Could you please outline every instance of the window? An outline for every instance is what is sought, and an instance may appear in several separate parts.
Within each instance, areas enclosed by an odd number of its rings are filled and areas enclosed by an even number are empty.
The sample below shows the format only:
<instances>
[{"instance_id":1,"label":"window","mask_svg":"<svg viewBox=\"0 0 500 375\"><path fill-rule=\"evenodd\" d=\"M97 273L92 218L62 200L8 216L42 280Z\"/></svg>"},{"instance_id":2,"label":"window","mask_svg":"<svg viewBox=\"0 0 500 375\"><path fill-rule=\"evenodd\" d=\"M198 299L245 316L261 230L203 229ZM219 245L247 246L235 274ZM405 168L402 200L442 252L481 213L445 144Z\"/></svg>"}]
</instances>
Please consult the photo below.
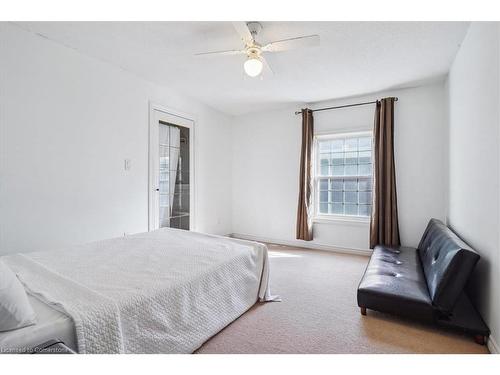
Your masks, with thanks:
<instances>
[{"instance_id":1,"label":"window","mask_svg":"<svg viewBox=\"0 0 500 375\"><path fill-rule=\"evenodd\" d=\"M346 216L367 217L371 215L372 193L372 132L348 133L316 137L316 165L315 182L316 212L317 216L337 215Z\"/></svg>"}]
</instances>

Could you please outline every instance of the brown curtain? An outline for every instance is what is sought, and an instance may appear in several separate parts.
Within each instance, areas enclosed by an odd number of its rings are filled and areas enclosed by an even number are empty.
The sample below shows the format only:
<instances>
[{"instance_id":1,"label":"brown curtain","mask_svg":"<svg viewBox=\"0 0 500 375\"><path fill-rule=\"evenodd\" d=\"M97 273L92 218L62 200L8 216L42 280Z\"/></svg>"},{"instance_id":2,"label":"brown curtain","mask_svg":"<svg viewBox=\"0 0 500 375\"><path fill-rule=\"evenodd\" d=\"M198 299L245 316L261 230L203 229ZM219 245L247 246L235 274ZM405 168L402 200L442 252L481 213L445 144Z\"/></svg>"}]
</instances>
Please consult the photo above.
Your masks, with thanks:
<instances>
[{"instance_id":1,"label":"brown curtain","mask_svg":"<svg viewBox=\"0 0 500 375\"><path fill-rule=\"evenodd\" d=\"M302 138L300 164L299 187L298 208L297 213L296 238L299 239L309 241L313 239L312 226L312 182L311 178L312 164L313 130L313 112L309 109L302 109Z\"/></svg>"},{"instance_id":2,"label":"brown curtain","mask_svg":"<svg viewBox=\"0 0 500 375\"><path fill-rule=\"evenodd\" d=\"M374 248L378 244L390 246L396 246L400 245L400 241L398 221L395 166L394 155L394 97L381 99L377 101L375 113L374 126L374 156L373 154L374 166L373 202L370 226L370 248Z\"/></svg>"}]
</instances>

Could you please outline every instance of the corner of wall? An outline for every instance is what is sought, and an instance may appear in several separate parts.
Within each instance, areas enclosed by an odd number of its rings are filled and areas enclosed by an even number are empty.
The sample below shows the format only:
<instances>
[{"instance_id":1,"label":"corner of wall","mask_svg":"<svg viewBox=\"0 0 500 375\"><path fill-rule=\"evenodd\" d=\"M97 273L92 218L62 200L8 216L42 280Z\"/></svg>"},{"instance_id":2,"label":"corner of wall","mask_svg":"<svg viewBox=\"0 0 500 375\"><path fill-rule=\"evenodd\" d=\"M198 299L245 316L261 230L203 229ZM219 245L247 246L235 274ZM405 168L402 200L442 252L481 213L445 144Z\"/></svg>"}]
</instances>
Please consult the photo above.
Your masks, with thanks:
<instances>
[{"instance_id":1,"label":"corner of wall","mask_svg":"<svg viewBox=\"0 0 500 375\"><path fill-rule=\"evenodd\" d=\"M445 127L445 136L446 142L445 147L444 166L445 172L444 176L445 180L445 188L443 193L443 197L445 204L444 221L446 225L449 225L449 205L450 177L450 157L449 153L450 147L450 107L449 103L450 97L450 93L449 80L450 76L448 71L444 83L444 95L445 113L444 117Z\"/></svg>"}]
</instances>

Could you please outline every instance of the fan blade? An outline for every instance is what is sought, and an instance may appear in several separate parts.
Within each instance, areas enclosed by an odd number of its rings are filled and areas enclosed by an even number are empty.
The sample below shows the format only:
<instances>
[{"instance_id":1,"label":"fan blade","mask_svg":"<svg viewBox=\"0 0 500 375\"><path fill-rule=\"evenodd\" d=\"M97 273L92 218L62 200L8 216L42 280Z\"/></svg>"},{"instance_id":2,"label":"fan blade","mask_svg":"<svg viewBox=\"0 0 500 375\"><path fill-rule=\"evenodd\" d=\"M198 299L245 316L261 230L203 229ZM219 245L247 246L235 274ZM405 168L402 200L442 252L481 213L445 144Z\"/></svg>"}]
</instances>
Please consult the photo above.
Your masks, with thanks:
<instances>
[{"instance_id":1,"label":"fan blade","mask_svg":"<svg viewBox=\"0 0 500 375\"><path fill-rule=\"evenodd\" d=\"M270 66L268 62L264 57L265 56L262 56L260 57L263 63L263 69L266 73L267 74L274 75L274 72Z\"/></svg>"},{"instance_id":2,"label":"fan blade","mask_svg":"<svg viewBox=\"0 0 500 375\"><path fill-rule=\"evenodd\" d=\"M224 55L235 55L246 54L246 51L244 50L225 50L223 51L217 51L200 53L196 53L195 56L205 56Z\"/></svg>"},{"instance_id":3,"label":"fan blade","mask_svg":"<svg viewBox=\"0 0 500 375\"><path fill-rule=\"evenodd\" d=\"M232 22L232 23L236 31L240 36L246 45L251 45L254 43L254 39L248 27L246 22L240 21Z\"/></svg>"},{"instance_id":4,"label":"fan blade","mask_svg":"<svg viewBox=\"0 0 500 375\"><path fill-rule=\"evenodd\" d=\"M308 36L304 36L275 41L268 44L262 47L262 51L269 52L277 52L284 51L292 49L296 49L310 47L319 45L320 41L319 35L310 35Z\"/></svg>"}]
</instances>

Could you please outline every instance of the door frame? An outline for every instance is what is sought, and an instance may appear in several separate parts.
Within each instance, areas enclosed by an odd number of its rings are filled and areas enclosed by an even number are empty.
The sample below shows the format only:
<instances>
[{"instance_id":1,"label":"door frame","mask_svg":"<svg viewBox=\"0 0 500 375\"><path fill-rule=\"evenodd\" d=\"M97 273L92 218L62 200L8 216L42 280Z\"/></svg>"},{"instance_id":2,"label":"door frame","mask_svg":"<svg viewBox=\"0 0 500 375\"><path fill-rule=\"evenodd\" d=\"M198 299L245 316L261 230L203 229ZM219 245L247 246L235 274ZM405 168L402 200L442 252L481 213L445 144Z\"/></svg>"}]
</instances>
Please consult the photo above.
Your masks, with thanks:
<instances>
[{"instance_id":1,"label":"door frame","mask_svg":"<svg viewBox=\"0 0 500 375\"><path fill-rule=\"evenodd\" d=\"M148 232L157 229L155 224L158 222L158 210L156 209L158 202L157 182L155 181L156 171L159 168L157 159L154 154L153 150L157 150L158 146L158 121L160 120L182 127L190 128L190 164L189 168L190 178L190 231L196 230L196 191L195 166L196 162L195 145L195 128L196 120L193 115L174 110L154 102L149 101L149 122L148 131L149 135L148 148Z\"/></svg>"}]
</instances>

